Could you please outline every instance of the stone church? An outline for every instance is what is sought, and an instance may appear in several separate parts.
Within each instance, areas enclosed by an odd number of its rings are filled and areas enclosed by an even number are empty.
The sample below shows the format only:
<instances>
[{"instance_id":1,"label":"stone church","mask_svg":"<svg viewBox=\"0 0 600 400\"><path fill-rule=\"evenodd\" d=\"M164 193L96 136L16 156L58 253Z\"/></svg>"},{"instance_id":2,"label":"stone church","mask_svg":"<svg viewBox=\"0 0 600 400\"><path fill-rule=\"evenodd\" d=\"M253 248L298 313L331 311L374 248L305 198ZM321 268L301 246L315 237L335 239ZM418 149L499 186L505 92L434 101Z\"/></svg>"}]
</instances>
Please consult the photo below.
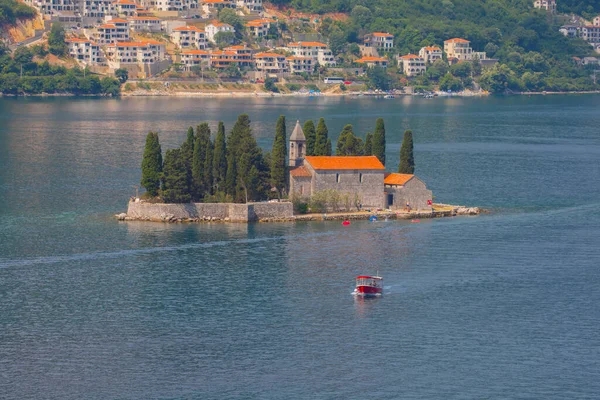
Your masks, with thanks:
<instances>
[{"instance_id":1,"label":"stone church","mask_svg":"<svg viewBox=\"0 0 600 400\"><path fill-rule=\"evenodd\" d=\"M348 194L357 199L363 208L380 209L405 209L408 203L412 210L431 210L432 200L432 192L426 188L425 183L412 174L386 173L384 166L376 156L306 156L306 139L298 120L289 140L290 196L309 197L316 192L328 189L334 190L341 194Z\"/></svg>"}]
</instances>

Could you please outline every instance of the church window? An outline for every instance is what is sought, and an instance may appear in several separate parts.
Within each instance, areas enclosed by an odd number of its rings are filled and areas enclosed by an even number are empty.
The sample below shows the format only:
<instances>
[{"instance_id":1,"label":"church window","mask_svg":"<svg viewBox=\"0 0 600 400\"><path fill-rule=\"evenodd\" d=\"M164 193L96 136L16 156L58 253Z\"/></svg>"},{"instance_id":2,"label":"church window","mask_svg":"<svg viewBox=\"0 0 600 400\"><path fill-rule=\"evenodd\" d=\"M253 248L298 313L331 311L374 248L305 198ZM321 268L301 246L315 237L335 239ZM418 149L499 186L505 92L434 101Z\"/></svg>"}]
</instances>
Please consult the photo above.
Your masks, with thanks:
<instances>
[{"instance_id":1,"label":"church window","mask_svg":"<svg viewBox=\"0 0 600 400\"><path fill-rule=\"evenodd\" d=\"M340 181L340 174L336 174L336 183L339 183Z\"/></svg>"},{"instance_id":2,"label":"church window","mask_svg":"<svg viewBox=\"0 0 600 400\"><path fill-rule=\"evenodd\" d=\"M363 183L363 175L361 172L359 175L359 182L362 183Z\"/></svg>"}]
</instances>

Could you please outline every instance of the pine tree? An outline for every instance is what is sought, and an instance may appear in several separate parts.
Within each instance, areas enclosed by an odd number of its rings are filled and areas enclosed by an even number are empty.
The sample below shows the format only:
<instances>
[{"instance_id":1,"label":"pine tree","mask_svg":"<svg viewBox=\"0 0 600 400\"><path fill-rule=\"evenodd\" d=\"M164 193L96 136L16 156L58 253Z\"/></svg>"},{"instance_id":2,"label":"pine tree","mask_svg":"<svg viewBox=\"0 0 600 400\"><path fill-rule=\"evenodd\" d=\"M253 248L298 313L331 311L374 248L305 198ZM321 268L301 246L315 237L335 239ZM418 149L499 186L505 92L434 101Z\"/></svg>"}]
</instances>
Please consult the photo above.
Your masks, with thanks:
<instances>
[{"instance_id":1,"label":"pine tree","mask_svg":"<svg viewBox=\"0 0 600 400\"><path fill-rule=\"evenodd\" d=\"M287 179L286 156L287 152L286 139L286 125L285 116L281 115L277 121L275 137L273 144L271 156L270 175L271 185L276 188L281 198L282 192L287 191Z\"/></svg>"},{"instance_id":2,"label":"pine tree","mask_svg":"<svg viewBox=\"0 0 600 400\"><path fill-rule=\"evenodd\" d=\"M219 122L217 134L214 145L213 162L213 180L217 191L224 191L225 187L225 182L227 171L227 158L226 153L225 130L223 122Z\"/></svg>"},{"instance_id":3,"label":"pine tree","mask_svg":"<svg viewBox=\"0 0 600 400\"><path fill-rule=\"evenodd\" d=\"M320 156L331 155L331 149L328 155L328 130L324 120L324 118L320 118L317 127L316 132L316 136L314 148L314 156Z\"/></svg>"},{"instance_id":4,"label":"pine tree","mask_svg":"<svg viewBox=\"0 0 600 400\"><path fill-rule=\"evenodd\" d=\"M414 174L415 166L414 158L413 153L413 136L411 130L405 130L403 140L400 152L400 161L398 171L399 173L410 174Z\"/></svg>"},{"instance_id":5,"label":"pine tree","mask_svg":"<svg viewBox=\"0 0 600 400\"><path fill-rule=\"evenodd\" d=\"M353 128L351 124L347 124L343 129L339 136L336 146L336 156L359 156L363 154L364 147L361 139L355 136L353 132Z\"/></svg>"},{"instance_id":6,"label":"pine tree","mask_svg":"<svg viewBox=\"0 0 600 400\"><path fill-rule=\"evenodd\" d=\"M364 155L367 156L373 155L372 149L372 145L373 135L369 132L368 132L365 139L364 151Z\"/></svg>"},{"instance_id":7,"label":"pine tree","mask_svg":"<svg viewBox=\"0 0 600 400\"><path fill-rule=\"evenodd\" d=\"M316 133L314 123L312 120L309 120L304 123L303 130L306 140L306 155L311 156L315 155L314 153L316 141Z\"/></svg>"},{"instance_id":8,"label":"pine tree","mask_svg":"<svg viewBox=\"0 0 600 400\"><path fill-rule=\"evenodd\" d=\"M191 201L190 190L188 182L185 160L180 149L171 149L166 152L163 172L162 177L162 195L165 202L170 203L185 203Z\"/></svg>"},{"instance_id":9,"label":"pine tree","mask_svg":"<svg viewBox=\"0 0 600 400\"><path fill-rule=\"evenodd\" d=\"M161 147L159 141L158 133L153 132L149 132L146 139L145 149L144 151L142 163L142 173L141 184L146 190L150 196L157 196L160 188L160 179L163 168L162 155Z\"/></svg>"},{"instance_id":10,"label":"pine tree","mask_svg":"<svg viewBox=\"0 0 600 400\"><path fill-rule=\"evenodd\" d=\"M192 196L195 201L199 201L203 198L205 194L210 188L206 184L205 164L207 148L210 146L210 128L208 123L202 123L196 127L196 136L193 155L192 166Z\"/></svg>"},{"instance_id":11,"label":"pine tree","mask_svg":"<svg viewBox=\"0 0 600 400\"><path fill-rule=\"evenodd\" d=\"M377 118L376 125L372 140L372 154L378 157L381 163L385 166L385 160L386 142L384 120L381 118Z\"/></svg>"}]
</instances>

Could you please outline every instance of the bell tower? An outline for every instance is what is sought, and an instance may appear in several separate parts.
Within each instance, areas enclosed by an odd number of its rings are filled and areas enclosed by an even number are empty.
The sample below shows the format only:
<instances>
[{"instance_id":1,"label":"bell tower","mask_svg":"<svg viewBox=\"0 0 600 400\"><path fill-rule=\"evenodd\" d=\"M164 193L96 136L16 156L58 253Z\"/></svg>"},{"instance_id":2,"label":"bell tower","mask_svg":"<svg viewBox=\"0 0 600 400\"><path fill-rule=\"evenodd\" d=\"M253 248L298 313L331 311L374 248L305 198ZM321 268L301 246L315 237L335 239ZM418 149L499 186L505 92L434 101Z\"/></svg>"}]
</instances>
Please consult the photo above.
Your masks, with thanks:
<instances>
[{"instance_id":1,"label":"bell tower","mask_svg":"<svg viewBox=\"0 0 600 400\"><path fill-rule=\"evenodd\" d=\"M299 120L297 120L295 127L290 137L289 142L290 142L289 149L289 167L296 167L302 165L303 160L306 154L306 140Z\"/></svg>"}]
</instances>

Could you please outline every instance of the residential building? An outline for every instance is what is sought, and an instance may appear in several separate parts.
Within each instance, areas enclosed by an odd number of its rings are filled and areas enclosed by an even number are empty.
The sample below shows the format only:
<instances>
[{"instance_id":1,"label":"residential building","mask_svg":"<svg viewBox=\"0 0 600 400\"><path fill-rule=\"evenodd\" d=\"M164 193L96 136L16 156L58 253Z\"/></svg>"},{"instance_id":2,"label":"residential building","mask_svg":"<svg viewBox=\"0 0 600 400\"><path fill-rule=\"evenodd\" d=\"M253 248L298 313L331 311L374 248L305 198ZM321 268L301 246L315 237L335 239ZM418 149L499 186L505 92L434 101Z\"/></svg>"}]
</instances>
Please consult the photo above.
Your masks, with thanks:
<instances>
[{"instance_id":1,"label":"residential building","mask_svg":"<svg viewBox=\"0 0 600 400\"><path fill-rule=\"evenodd\" d=\"M123 19L117 18L111 18L108 22L97 27L95 31L91 31L91 36L96 43L103 45L119 42L125 42L130 40L130 35L129 22Z\"/></svg>"},{"instance_id":2,"label":"residential building","mask_svg":"<svg viewBox=\"0 0 600 400\"><path fill-rule=\"evenodd\" d=\"M593 25L596 26L600 26L600 16L598 16L593 19Z\"/></svg>"},{"instance_id":3,"label":"residential building","mask_svg":"<svg viewBox=\"0 0 600 400\"><path fill-rule=\"evenodd\" d=\"M318 42L297 42L288 44L288 50L292 52L295 56L311 58L320 65L332 67L336 65L335 57L325 44Z\"/></svg>"},{"instance_id":4,"label":"residential building","mask_svg":"<svg viewBox=\"0 0 600 400\"><path fill-rule=\"evenodd\" d=\"M536 0L534 3L534 7L539 9L543 9L552 13L556 13L556 0Z\"/></svg>"},{"instance_id":5,"label":"residential building","mask_svg":"<svg viewBox=\"0 0 600 400\"><path fill-rule=\"evenodd\" d=\"M383 57L377 57L365 56L355 61L355 63L362 64L366 65L369 68L378 67L387 68L388 64L388 59Z\"/></svg>"},{"instance_id":6,"label":"residential building","mask_svg":"<svg viewBox=\"0 0 600 400\"><path fill-rule=\"evenodd\" d=\"M567 37L574 38L579 36L579 26L575 25L564 25L560 27L559 32L563 34L563 35Z\"/></svg>"},{"instance_id":7,"label":"residential building","mask_svg":"<svg viewBox=\"0 0 600 400\"><path fill-rule=\"evenodd\" d=\"M584 26L580 27L580 37L584 40L590 43L600 43L600 26L586 25L588 26Z\"/></svg>"},{"instance_id":8,"label":"residential building","mask_svg":"<svg viewBox=\"0 0 600 400\"><path fill-rule=\"evenodd\" d=\"M459 61L472 60L472 49L470 46L470 41L460 38L455 38L444 41L444 51L449 59L455 58Z\"/></svg>"},{"instance_id":9,"label":"residential building","mask_svg":"<svg viewBox=\"0 0 600 400\"><path fill-rule=\"evenodd\" d=\"M137 5L134 1L128 0L118 0L114 2L113 1L112 5L116 15L121 16L128 17L137 16Z\"/></svg>"},{"instance_id":10,"label":"residential building","mask_svg":"<svg viewBox=\"0 0 600 400\"><path fill-rule=\"evenodd\" d=\"M402 68L405 75L409 77L422 74L426 71L426 64L424 58L413 54L409 54L402 56L398 57L398 66Z\"/></svg>"},{"instance_id":11,"label":"residential building","mask_svg":"<svg viewBox=\"0 0 600 400\"><path fill-rule=\"evenodd\" d=\"M310 57L294 56L286 57L286 61L288 62L290 72L295 74L306 73L311 74L314 70L315 64L314 59Z\"/></svg>"},{"instance_id":12,"label":"residential building","mask_svg":"<svg viewBox=\"0 0 600 400\"><path fill-rule=\"evenodd\" d=\"M255 67L257 71L276 74L288 72L289 70L289 65L287 61L285 56L277 53L262 52L254 55Z\"/></svg>"},{"instance_id":13,"label":"residential building","mask_svg":"<svg viewBox=\"0 0 600 400\"><path fill-rule=\"evenodd\" d=\"M241 68L244 67L249 67L253 65L252 50L244 46L232 46L221 50L213 51L210 56L211 60L211 67L217 69L224 69L233 64Z\"/></svg>"},{"instance_id":14,"label":"residential building","mask_svg":"<svg viewBox=\"0 0 600 400\"><path fill-rule=\"evenodd\" d=\"M129 19L131 31L132 30L135 32L161 32L162 30L161 20L159 18L151 16L137 16Z\"/></svg>"},{"instance_id":15,"label":"residential building","mask_svg":"<svg viewBox=\"0 0 600 400\"><path fill-rule=\"evenodd\" d=\"M47 15L51 15L58 14L62 12L72 12L79 11L76 3L70 0L26 0L25 2L29 5L38 9L41 14Z\"/></svg>"},{"instance_id":16,"label":"residential building","mask_svg":"<svg viewBox=\"0 0 600 400\"><path fill-rule=\"evenodd\" d=\"M224 8L236 8L236 3L232 0L199 0L203 11L207 14L216 14L220 10Z\"/></svg>"},{"instance_id":17,"label":"residential building","mask_svg":"<svg viewBox=\"0 0 600 400\"><path fill-rule=\"evenodd\" d=\"M106 48L105 53L109 68L113 71L120 68L124 68L137 73L138 76L146 77L159 72L162 67L170 63L166 56L165 43L149 40L142 42L122 42L109 44Z\"/></svg>"},{"instance_id":18,"label":"residential building","mask_svg":"<svg viewBox=\"0 0 600 400\"><path fill-rule=\"evenodd\" d=\"M178 47L182 48L193 47L197 49L204 49L207 47L206 36L204 31L194 26L185 26L183 27L175 28L170 35L171 39Z\"/></svg>"},{"instance_id":19,"label":"residential building","mask_svg":"<svg viewBox=\"0 0 600 400\"><path fill-rule=\"evenodd\" d=\"M599 59L595 57L585 57L581 60L581 64L584 65L598 65L599 63Z\"/></svg>"},{"instance_id":20,"label":"residential building","mask_svg":"<svg viewBox=\"0 0 600 400\"><path fill-rule=\"evenodd\" d=\"M380 32L374 32L365 36L365 40L364 42L366 47L374 47L385 51L392 50L394 46L393 39L394 41L394 36L388 33Z\"/></svg>"},{"instance_id":21,"label":"residential building","mask_svg":"<svg viewBox=\"0 0 600 400\"><path fill-rule=\"evenodd\" d=\"M442 55L443 54L441 48L440 48L436 46L428 46L426 47L422 47L419 52L419 56L424 59L425 63L431 64L438 60L440 60L443 58Z\"/></svg>"},{"instance_id":22,"label":"residential building","mask_svg":"<svg viewBox=\"0 0 600 400\"><path fill-rule=\"evenodd\" d=\"M208 66L210 63L210 53L204 50L197 50L186 50L181 53L181 62L183 65L185 71L190 71L197 66L202 67L202 65Z\"/></svg>"},{"instance_id":23,"label":"residential building","mask_svg":"<svg viewBox=\"0 0 600 400\"><path fill-rule=\"evenodd\" d=\"M427 189L425 183L413 174L386 173L384 180L384 192L386 208L393 209L404 209L408 203L412 209L417 210L431 210L433 196L432 191Z\"/></svg>"},{"instance_id":24,"label":"residential building","mask_svg":"<svg viewBox=\"0 0 600 400\"><path fill-rule=\"evenodd\" d=\"M263 9L263 1L261 0L236 0L237 8L244 8L251 12L261 12Z\"/></svg>"},{"instance_id":25,"label":"residential building","mask_svg":"<svg viewBox=\"0 0 600 400\"><path fill-rule=\"evenodd\" d=\"M69 50L69 54L82 65L96 65L101 64L104 60L102 56L101 50L98 44L86 39L74 38L66 40Z\"/></svg>"},{"instance_id":26,"label":"residential building","mask_svg":"<svg viewBox=\"0 0 600 400\"><path fill-rule=\"evenodd\" d=\"M184 11L191 10L199 8L198 0L141 0L141 5L151 10L158 11Z\"/></svg>"},{"instance_id":27,"label":"residential building","mask_svg":"<svg viewBox=\"0 0 600 400\"><path fill-rule=\"evenodd\" d=\"M205 27L206 39L207 39L215 44L215 36L219 33L224 32L228 32L235 33L235 29L231 25L217 21L213 21Z\"/></svg>"},{"instance_id":28,"label":"residential building","mask_svg":"<svg viewBox=\"0 0 600 400\"><path fill-rule=\"evenodd\" d=\"M268 34L271 24L277 22L274 20L266 18L260 19L250 21L245 25L250 33L252 35L258 38L265 36Z\"/></svg>"}]
</instances>

